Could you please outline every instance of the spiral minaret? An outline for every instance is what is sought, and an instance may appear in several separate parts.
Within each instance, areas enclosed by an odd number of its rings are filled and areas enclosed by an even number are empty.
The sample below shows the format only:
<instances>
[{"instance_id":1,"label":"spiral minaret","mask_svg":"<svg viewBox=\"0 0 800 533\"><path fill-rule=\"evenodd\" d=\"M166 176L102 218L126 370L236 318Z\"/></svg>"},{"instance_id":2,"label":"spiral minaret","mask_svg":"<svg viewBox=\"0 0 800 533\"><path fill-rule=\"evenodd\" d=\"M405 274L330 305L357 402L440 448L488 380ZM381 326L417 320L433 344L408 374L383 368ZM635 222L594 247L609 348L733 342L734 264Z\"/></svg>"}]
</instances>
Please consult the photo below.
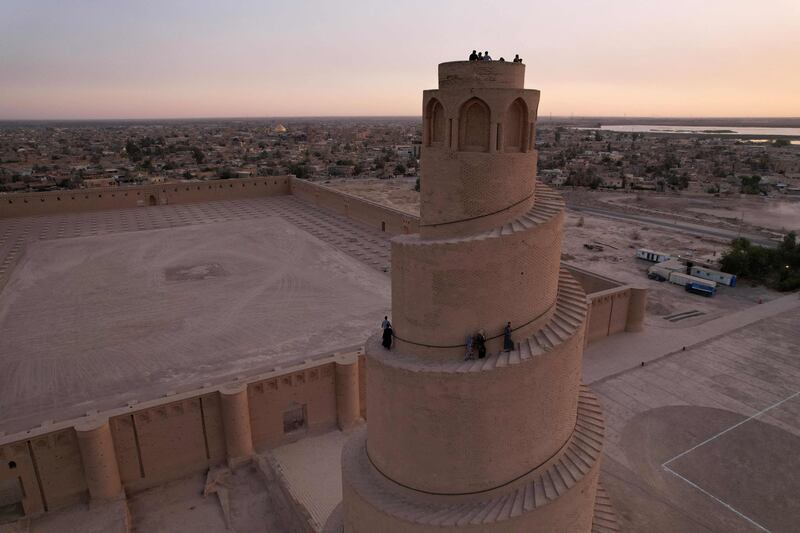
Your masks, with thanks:
<instances>
[{"instance_id":1,"label":"spiral minaret","mask_svg":"<svg viewBox=\"0 0 800 533\"><path fill-rule=\"evenodd\" d=\"M537 155L534 144L539 91L524 88L525 65L517 62L459 62L439 64L439 89L424 91L420 234L395 237L392 242L392 316L396 337L392 350L383 349L378 335L366 344L368 424L351 438L343 453L343 503L336 519L346 532L511 531L592 531L603 437L603 422L597 402L580 380L587 307L583 288L559 266L565 205L557 194L536 181ZM484 359L465 360L465 337L484 329L489 353ZM511 321L514 349L504 352L502 330Z\"/></svg>"}]
</instances>

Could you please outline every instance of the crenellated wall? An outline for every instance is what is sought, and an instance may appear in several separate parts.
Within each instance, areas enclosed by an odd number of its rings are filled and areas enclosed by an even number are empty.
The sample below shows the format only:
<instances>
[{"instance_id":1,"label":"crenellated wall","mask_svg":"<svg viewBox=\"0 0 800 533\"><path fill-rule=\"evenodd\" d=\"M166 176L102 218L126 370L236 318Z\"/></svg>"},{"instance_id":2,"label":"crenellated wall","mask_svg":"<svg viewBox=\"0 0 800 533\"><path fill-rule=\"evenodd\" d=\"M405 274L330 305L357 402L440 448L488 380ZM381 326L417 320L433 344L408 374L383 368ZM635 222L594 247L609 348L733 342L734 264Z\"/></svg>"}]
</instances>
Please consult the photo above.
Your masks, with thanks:
<instances>
[{"instance_id":1,"label":"crenellated wall","mask_svg":"<svg viewBox=\"0 0 800 533\"><path fill-rule=\"evenodd\" d=\"M254 450L263 450L310 435L334 429L343 423L350 427L363 417L362 398L363 362L359 351L345 354L336 353L286 369L254 376L235 382L140 403L36 428L13 435L0 436L0 482L17 479L26 516L34 516L91 500L113 498L120 486L129 494L171 481L227 461L233 466L249 459ZM301 413L299 420L291 415Z\"/></svg>"},{"instance_id":2,"label":"crenellated wall","mask_svg":"<svg viewBox=\"0 0 800 533\"><path fill-rule=\"evenodd\" d=\"M290 176L269 176L269 177L166 183L149 185L112 187L88 189L76 189L41 192L0 194L0 218L127 208L142 206L191 203L265 196L290 194Z\"/></svg>"},{"instance_id":3,"label":"crenellated wall","mask_svg":"<svg viewBox=\"0 0 800 533\"><path fill-rule=\"evenodd\" d=\"M642 331L647 298L647 288L622 283L606 277L580 268L574 265L566 264L564 266L582 286L586 292L589 303L589 314L585 338L586 344L625 331L631 332Z\"/></svg>"},{"instance_id":4,"label":"crenellated wall","mask_svg":"<svg viewBox=\"0 0 800 533\"><path fill-rule=\"evenodd\" d=\"M398 210L319 184L295 178L291 178L291 194L299 199L307 201L319 207L330 210L379 230L383 231L390 235L410 234L419 232L419 218L414 215Z\"/></svg>"}]
</instances>

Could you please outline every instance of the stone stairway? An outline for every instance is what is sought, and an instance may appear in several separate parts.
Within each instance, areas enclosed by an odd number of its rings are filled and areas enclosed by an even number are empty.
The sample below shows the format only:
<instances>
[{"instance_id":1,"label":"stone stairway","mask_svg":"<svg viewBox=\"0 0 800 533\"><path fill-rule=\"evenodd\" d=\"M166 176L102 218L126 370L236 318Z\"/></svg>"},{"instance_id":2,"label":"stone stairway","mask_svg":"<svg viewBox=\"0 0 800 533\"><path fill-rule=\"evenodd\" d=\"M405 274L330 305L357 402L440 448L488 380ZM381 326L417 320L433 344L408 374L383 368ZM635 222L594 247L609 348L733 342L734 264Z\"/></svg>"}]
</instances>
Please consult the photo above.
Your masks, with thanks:
<instances>
[{"instance_id":1,"label":"stone stairway","mask_svg":"<svg viewBox=\"0 0 800 533\"><path fill-rule=\"evenodd\" d=\"M536 196L534 205L530 210L517 218L490 232L493 237L509 235L517 232L526 230L547 222L553 217L562 212L565 206L562 198L551 189L537 182Z\"/></svg>"},{"instance_id":2,"label":"stone stairway","mask_svg":"<svg viewBox=\"0 0 800 533\"><path fill-rule=\"evenodd\" d=\"M459 365L457 372L468 372L488 370L518 364L550 351L576 334L582 325L588 308L585 294L579 284L565 269L561 269L560 273L558 294L555 311L548 322L538 331L531 336L516 343L516 348L508 352L500 352L488 355L484 360L466 361Z\"/></svg>"},{"instance_id":3,"label":"stone stairway","mask_svg":"<svg viewBox=\"0 0 800 533\"><path fill-rule=\"evenodd\" d=\"M457 237L452 237L444 239L429 239L419 240L415 245L422 246L433 246L440 245L444 242L451 243L460 243L466 241L479 240L504 237L513 234L530 230L547 223L564 211L565 203L558 193L537 181L535 199L531 208L514 219L500 226L478 233Z\"/></svg>"},{"instance_id":4,"label":"stone stairway","mask_svg":"<svg viewBox=\"0 0 800 533\"><path fill-rule=\"evenodd\" d=\"M364 499L383 500L375 503L386 512L408 522L445 528L450 527L478 526L508 520L543 507L566 495L591 472L599 467L604 437L604 424L598 400L585 385L580 388L577 422L571 437L551 459L531 472L500 487L480 493L456 495L438 495L432 500L430 496L396 484L381 475L372 467L365 449L365 433L345 448L343 460L358 470L356 489ZM593 530L603 533L618 530L608 529L616 523L607 496L596 504L596 527L606 527Z\"/></svg>"},{"instance_id":5,"label":"stone stairway","mask_svg":"<svg viewBox=\"0 0 800 533\"><path fill-rule=\"evenodd\" d=\"M579 284L566 269L562 268L559 273L559 283L555 309L549 320L533 335L516 343L516 349L506 352L488 353L486 358L472 360L450 359L446 360L412 356L390 357L391 352L375 351L381 359L392 365L406 368L410 370L465 373L474 372L483 372L524 363L552 350L566 342L579 332L585 320L588 309L585 293ZM379 343L379 338L373 337L367 343Z\"/></svg>"},{"instance_id":6,"label":"stone stairway","mask_svg":"<svg viewBox=\"0 0 800 533\"><path fill-rule=\"evenodd\" d=\"M594 514L592 528L592 533L617 533L621 531L617 519L616 514L613 508L612 502L602 484L598 484L595 500Z\"/></svg>"}]
</instances>

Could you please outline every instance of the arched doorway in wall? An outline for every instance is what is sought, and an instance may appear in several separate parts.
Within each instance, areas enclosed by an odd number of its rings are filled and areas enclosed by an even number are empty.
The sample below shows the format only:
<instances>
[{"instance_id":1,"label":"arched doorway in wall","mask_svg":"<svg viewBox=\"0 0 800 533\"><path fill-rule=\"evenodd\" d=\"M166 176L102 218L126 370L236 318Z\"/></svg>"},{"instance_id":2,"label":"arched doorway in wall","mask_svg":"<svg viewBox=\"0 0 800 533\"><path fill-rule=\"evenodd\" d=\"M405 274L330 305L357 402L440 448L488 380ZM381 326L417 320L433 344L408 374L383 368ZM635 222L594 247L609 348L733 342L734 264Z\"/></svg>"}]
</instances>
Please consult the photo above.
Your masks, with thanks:
<instances>
[{"instance_id":1,"label":"arched doorway in wall","mask_svg":"<svg viewBox=\"0 0 800 533\"><path fill-rule=\"evenodd\" d=\"M490 135L490 115L489 108L483 101L478 98L472 98L463 105L459 114L459 151L469 151L484 152L489 151Z\"/></svg>"},{"instance_id":2,"label":"arched doorway in wall","mask_svg":"<svg viewBox=\"0 0 800 533\"><path fill-rule=\"evenodd\" d=\"M307 425L307 409L306 404L302 404L292 401L287 407L283 414L283 428L284 434L287 434L306 429Z\"/></svg>"},{"instance_id":3,"label":"arched doorway in wall","mask_svg":"<svg viewBox=\"0 0 800 533\"><path fill-rule=\"evenodd\" d=\"M0 524L14 521L25 517L25 511L23 502L24 498L24 493L20 477L16 476L5 479L0 479ZM17 464L13 461L8 462L9 470L15 469Z\"/></svg>"},{"instance_id":4,"label":"arched doorway in wall","mask_svg":"<svg viewBox=\"0 0 800 533\"><path fill-rule=\"evenodd\" d=\"M503 121L503 150L507 152L512 152L525 151L527 147L527 133L528 113L526 103L521 99L514 100L506 111Z\"/></svg>"},{"instance_id":5,"label":"arched doorway in wall","mask_svg":"<svg viewBox=\"0 0 800 533\"><path fill-rule=\"evenodd\" d=\"M438 100L434 98L428 103L428 110L426 118L428 133L429 146L439 146L445 143L445 127L446 121L444 109L442 105Z\"/></svg>"},{"instance_id":6,"label":"arched doorway in wall","mask_svg":"<svg viewBox=\"0 0 800 533\"><path fill-rule=\"evenodd\" d=\"M148 198L148 205L151 206L155 206L157 205L157 201L156 196L151 194Z\"/></svg>"}]
</instances>

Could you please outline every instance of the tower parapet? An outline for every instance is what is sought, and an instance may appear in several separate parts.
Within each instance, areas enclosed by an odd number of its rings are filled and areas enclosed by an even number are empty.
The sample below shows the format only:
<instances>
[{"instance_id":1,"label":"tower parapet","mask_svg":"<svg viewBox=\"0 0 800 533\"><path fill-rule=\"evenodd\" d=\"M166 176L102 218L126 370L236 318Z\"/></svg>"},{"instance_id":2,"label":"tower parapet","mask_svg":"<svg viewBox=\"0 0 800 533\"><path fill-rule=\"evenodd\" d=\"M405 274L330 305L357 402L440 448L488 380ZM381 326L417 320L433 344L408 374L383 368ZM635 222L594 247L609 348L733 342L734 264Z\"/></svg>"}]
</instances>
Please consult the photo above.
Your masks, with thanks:
<instances>
[{"instance_id":1,"label":"tower parapet","mask_svg":"<svg viewBox=\"0 0 800 533\"><path fill-rule=\"evenodd\" d=\"M440 88L423 92L423 148L421 158L421 194L420 233L422 237L447 237L472 234L493 227L499 221L526 211L532 205L535 183L537 153L534 148L535 128L540 92L523 88L525 66L519 63L461 61L440 64L439 69Z\"/></svg>"},{"instance_id":2,"label":"tower parapet","mask_svg":"<svg viewBox=\"0 0 800 533\"><path fill-rule=\"evenodd\" d=\"M595 398L580 382L587 308L585 292L559 264L565 205L556 193L536 182L535 124L540 91L524 89L524 65L504 62L452 62L439 65L440 88L423 93L424 130L422 155L420 234L396 236L392 242L392 310L396 341L392 350L384 350L376 335L366 345L369 424L352 438L343 455L343 529L349 532L371 531L406 532L451 530L588 532L591 528L603 438L603 421ZM485 330L487 357L465 360L465 338ZM511 322L513 345L504 347L502 331Z\"/></svg>"}]
</instances>

